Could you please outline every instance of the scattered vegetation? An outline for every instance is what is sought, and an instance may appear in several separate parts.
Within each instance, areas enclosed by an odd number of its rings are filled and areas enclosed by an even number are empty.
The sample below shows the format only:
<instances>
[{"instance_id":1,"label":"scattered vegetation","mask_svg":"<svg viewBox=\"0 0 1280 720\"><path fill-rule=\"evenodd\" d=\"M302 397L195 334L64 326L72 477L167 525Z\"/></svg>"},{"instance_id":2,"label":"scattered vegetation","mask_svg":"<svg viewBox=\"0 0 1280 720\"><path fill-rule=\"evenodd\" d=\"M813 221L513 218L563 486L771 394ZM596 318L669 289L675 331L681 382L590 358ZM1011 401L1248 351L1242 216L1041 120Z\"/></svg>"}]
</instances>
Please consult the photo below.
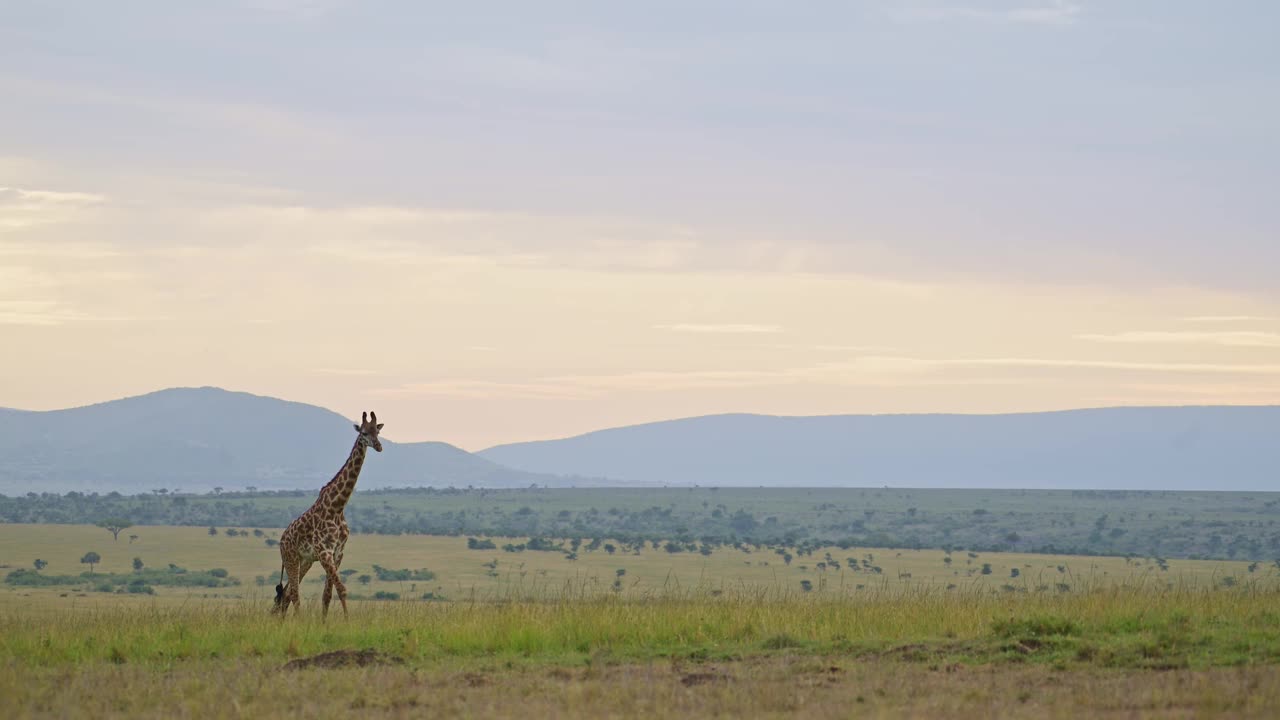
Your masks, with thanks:
<instances>
[{"instance_id":1,"label":"scattered vegetation","mask_svg":"<svg viewBox=\"0 0 1280 720\"><path fill-rule=\"evenodd\" d=\"M625 553L656 541L663 552L708 554L718 547L741 545L785 547L797 558L810 548L830 546L954 550L1203 559L1238 559L1270 564L1280 558L1280 498L1273 493L1236 493L1084 490L1079 491L723 488L500 490L422 488L358 492L346 511L354 533L464 535L473 550ZM274 543L265 533L237 528L283 527L314 500L314 491L190 494L173 493L137 495L66 493L0 497L0 521L11 523L100 523L115 535L132 524L206 526L213 537L221 525L229 538L252 536ZM581 549L552 538L580 539ZM532 538L526 543L501 541L508 538Z\"/></svg>"}]
</instances>

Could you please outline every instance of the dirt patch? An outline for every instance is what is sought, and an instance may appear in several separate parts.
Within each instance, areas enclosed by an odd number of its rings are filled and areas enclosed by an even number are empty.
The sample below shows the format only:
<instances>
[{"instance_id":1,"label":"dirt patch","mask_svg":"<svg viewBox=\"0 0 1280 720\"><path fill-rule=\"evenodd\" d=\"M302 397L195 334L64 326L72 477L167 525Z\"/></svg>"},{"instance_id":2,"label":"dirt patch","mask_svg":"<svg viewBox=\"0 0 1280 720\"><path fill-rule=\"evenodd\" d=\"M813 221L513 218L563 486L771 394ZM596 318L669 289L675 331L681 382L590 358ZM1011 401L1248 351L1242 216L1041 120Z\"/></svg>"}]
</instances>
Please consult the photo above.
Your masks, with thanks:
<instances>
[{"instance_id":1,"label":"dirt patch","mask_svg":"<svg viewBox=\"0 0 1280 720\"><path fill-rule=\"evenodd\" d=\"M485 675L477 673L466 673L461 677L467 686L473 688L485 686L491 683L491 679Z\"/></svg>"},{"instance_id":2,"label":"dirt patch","mask_svg":"<svg viewBox=\"0 0 1280 720\"><path fill-rule=\"evenodd\" d=\"M730 678L726 675L718 673L704 672L699 672L695 673L688 673L681 676L680 681L684 686L688 687L717 682L727 682Z\"/></svg>"},{"instance_id":3,"label":"dirt patch","mask_svg":"<svg viewBox=\"0 0 1280 720\"><path fill-rule=\"evenodd\" d=\"M329 669L353 667L364 667L382 665L396 665L403 664L403 659L387 655L371 649L364 650L341 650L325 653L307 658L301 658L290 661L283 668L287 670L293 670L309 668L320 668Z\"/></svg>"},{"instance_id":4,"label":"dirt patch","mask_svg":"<svg viewBox=\"0 0 1280 720\"><path fill-rule=\"evenodd\" d=\"M889 659L896 659L911 662L920 662L934 659L938 654L938 648L923 644L909 644L892 648L880 654L882 658Z\"/></svg>"}]
</instances>

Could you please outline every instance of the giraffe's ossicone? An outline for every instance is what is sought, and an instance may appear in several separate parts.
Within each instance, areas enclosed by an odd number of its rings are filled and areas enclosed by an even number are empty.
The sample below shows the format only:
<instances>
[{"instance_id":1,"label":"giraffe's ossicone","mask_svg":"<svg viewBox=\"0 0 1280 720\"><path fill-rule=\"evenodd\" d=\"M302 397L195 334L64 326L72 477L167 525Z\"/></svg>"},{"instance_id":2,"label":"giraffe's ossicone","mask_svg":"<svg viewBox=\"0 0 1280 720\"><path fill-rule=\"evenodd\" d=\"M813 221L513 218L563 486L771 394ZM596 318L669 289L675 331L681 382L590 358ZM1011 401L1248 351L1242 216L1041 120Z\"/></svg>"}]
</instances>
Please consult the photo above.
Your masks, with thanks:
<instances>
[{"instance_id":1,"label":"giraffe's ossicone","mask_svg":"<svg viewBox=\"0 0 1280 720\"><path fill-rule=\"evenodd\" d=\"M358 434L348 459L332 480L322 488L315 503L291 523L282 533L278 544L282 560L282 580L276 587L276 596L273 611L283 615L293 603L296 612L300 611L299 591L302 580L315 562L319 562L326 574L321 613L326 616L335 588L345 616L347 612L346 589L339 572L349 531L343 510L352 494L369 446L379 453L383 449L378 435L383 426L377 422L376 412L363 413L361 424L354 426Z\"/></svg>"}]
</instances>

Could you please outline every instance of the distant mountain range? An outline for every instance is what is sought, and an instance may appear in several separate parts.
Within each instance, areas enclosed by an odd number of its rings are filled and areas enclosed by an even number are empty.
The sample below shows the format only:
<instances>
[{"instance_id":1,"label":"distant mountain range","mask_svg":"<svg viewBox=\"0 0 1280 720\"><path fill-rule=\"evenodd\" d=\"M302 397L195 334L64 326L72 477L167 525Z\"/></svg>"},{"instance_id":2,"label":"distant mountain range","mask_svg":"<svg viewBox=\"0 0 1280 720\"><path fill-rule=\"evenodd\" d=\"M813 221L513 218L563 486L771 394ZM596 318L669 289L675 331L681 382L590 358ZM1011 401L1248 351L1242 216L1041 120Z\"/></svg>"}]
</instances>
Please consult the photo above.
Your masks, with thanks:
<instances>
[{"instance_id":1,"label":"distant mountain range","mask_svg":"<svg viewBox=\"0 0 1280 720\"><path fill-rule=\"evenodd\" d=\"M329 480L344 463L355 440L354 420L312 405L208 387L171 389L85 407L43 412L0 409L0 492L9 495L48 491L147 492L159 488L203 493L215 487L231 489L317 489ZM561 478L513 470L442 442L396 443L384 440L384 453L370 455L359 478L359 488L426 486L526 487L532 484L565 485Z\"/></svg>"},{"instance_id":2,"label":"distant mountain range","mask_svg":"<svg viewBox=\"0 0 1280 720\"><path fill-rule=\"evenodd\" d=\"M674 484L800 486L897 486L901 487L1222 490L1280 490L1280 407L1268 406L1114 408L1003 415L850 415L807 417L715 415L604 430L566 439L503 445L479 452L480 456L514 469L562 475L603 476L629 482L664 482Z\"/></svg>"},{"instance_id":3,"label":"distant mountain range","mask_svg":"<svg viewBox=\"0 0 1280 720\"><path fill-rule=\"evenodd\" d=\"M360 489L430 486L508 487L589 485L852 486L1218 490L1280 490L1280 406L1117 408L1005 415L854 415L803 417L716 415L603 430L567 439L502 445L473 454L443 442L395 443L384 440L384 453L370 457L360 477ZM316 406L208 387L174 389L78 408L43 412L0 409L0 493L85 491L135 493L158 489L205 492L214 488L313 489L328 481L343 463L354 440L353 419Z\"/></svg>"}]
</instances>

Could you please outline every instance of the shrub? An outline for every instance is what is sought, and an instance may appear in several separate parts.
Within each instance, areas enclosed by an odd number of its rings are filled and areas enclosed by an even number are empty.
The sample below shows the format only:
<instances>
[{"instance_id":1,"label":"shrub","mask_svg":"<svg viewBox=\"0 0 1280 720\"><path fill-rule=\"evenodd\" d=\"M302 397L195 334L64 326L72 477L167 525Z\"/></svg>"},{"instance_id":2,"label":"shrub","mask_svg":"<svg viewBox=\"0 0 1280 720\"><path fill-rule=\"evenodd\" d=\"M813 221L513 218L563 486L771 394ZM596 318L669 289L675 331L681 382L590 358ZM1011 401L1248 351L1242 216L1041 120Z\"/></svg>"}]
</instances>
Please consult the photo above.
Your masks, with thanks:
<instances>
[{"instance_id":1,"label":"shrub","mask_svg":"<svg viewBox=\"0 0 1280 720\"><path fill-rule=\"evenodd\" d=\"M376 564L372 567L378 580L387 582L406 581L429 581L435 579L436 575L434 572L424 568L416 570L402 569L395 570L384 568Z\"/></svg>"}]
</instances>

